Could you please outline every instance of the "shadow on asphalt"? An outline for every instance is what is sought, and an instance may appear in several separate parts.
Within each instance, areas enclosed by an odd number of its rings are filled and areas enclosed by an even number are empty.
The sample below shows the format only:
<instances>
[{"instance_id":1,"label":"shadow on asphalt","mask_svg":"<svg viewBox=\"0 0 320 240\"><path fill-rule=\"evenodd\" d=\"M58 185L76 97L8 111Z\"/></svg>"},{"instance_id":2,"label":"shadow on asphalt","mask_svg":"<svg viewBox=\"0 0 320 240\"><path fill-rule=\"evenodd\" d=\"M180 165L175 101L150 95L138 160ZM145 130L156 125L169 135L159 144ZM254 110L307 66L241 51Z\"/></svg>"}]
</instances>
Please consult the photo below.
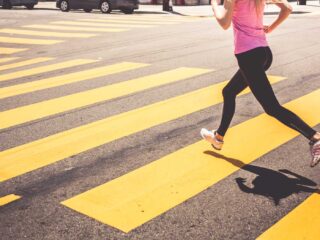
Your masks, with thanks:
<instances>
[{"instance_id":1,"label":"shadow on asphalt","mask_svg":"<svg viewBox=\"0 0 320 240\"><path fill-rule=\"evenodd\" d=\"M22 7L14 7L11 9L6 9L0 8L0 10L14 11L18 11L16 10L21 11L21 10L28 11L43 10L58 11L58 10L61 11L61 10L57 8L56 9L54 8L37 8L35 7L34 9L30 10L26 9L28 8Z\"/></svg>"},{"instance_id":2,"label":"shadow on asphalt","mask_svg":"<svg viewBox=\"0 0 320 240\"><path fill-rule=\"evenodd\" d=\"M169 13L163 12L149 11L139 11L139 10L133 13L134 14L155 14L166 15Z\"/></svg>"},{"instance_id":3,"label":"shadow on asphalt","mask_svg":"<svg viewBox=\"0 0 320 240\"><path fill-rule=\"evenodd\" d=\"M311 12L303 11L292 11L291 14L306 14ZM264 15L279 15L279 12L265 12Z\"/></svg>"},{"instance_id":4,"label":"shadow on asphalt","mask_svg":"<svg viewBox=\"0 0 320 240\"><path fill-rule=\"evenodd\" d=\"M278 205L282 199L286 198L291 195L295 193L304 192L312 193L319 192L317 187L316 189L317 184L311 180L305 177L299 175L286 169L281 169L277 171L266 168L253 165L249 164L245 164L241 161L236 159L230 158L212 151L205 151L204 153L212 156L216 158L224 159L233 165L249 172L253 173L258 176L251 182L252 187L248 187L245 183L247 179L239 177L235 179L236 182L241 190L246 193L261 195L273 200L274 204Z\"/></svg>"},{"instance_id":5,"label":"shadow on asphalt","mask_svg":"<svg viewBox=\"0 0 320 240\"><path fill-rule=\"evenodd\" d=\"M175 15L184 16L189 16L175 11L171 11L170 13Z\"/></svg>"},{"instance_id":6,"label":"shadow on asphalt","mask_svg":"<svg viewBox=\"0 0 320 240\"><path fill-rule=\"evenodd\" d=\"M320 7L320 2L319 5L309 4L306 6L316 7Z\"/></svg>"},{"instance_id":7,"label":"shadow on asphalt","mask_svg":"<svg viewBox=\"0 0 320 240\"><path fill-rule=\"evenodd\" d=\"M58 11L62 11L58 8L39 8L35 7L34 9L30 10L27 9L23 7L15 7L11 9L3 9L3 10L20 11L24 10L25 11L30 11L43 10ZM170 14L165 12L149 11L141 11L137 10L137 11L130 15L145 15L152 14L167 15ZM70 10L71 14L72 12L76 13L93 14L101 14L101 11L97 9L90 13L87 13L80 9L76 10L76 9L74 10ZM106 16L111 15L126 15L120 11L116 10L115 11L108 14L102 14ZM175 13L179 15L186 16L184 15L179 13ZM0 10L2 10L2 9L0 6Z\"/></svg>"},{"instance_id":8,"label":"shadow on asphalt","mask_svg":"<svg viewBox=\"0 0 320 240\"><path fill-rule=\"evenodd\" d=\"M107 17L111 15L124 15L128 16L137 15L151 15L155 14L162 15L168 15L167 13L163 12L145 11L140 11L138 10L133 12L135 13L131 14L125 14L123 13L119 10L115 10L108 14L105 14L101 13L101 11L97 9L92 11L93 12L87 13L81 10L70 10L70 12L88 14L96 14L103 15ZM59 9L58 9L59 11L61 10Z\"/></svg>"}]
</instances>

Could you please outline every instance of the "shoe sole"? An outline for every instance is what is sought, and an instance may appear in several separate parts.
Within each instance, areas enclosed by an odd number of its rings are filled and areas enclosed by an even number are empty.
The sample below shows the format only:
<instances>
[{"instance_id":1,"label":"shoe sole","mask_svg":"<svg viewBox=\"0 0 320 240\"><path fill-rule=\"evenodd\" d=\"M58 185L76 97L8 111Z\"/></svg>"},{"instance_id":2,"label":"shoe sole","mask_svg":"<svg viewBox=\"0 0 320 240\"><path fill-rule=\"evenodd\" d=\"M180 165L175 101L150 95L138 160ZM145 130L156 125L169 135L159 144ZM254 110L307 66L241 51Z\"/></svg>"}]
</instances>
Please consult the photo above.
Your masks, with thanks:
<instances>
[{"instance_id":1,"label":"shoe sole","mask_svg":"<svg viewBox=\"0 0 320 240\"><path fill-rule=\"evenodd\" d=\"M312 168L316 166L320 161L320 159L319 157L316 161L312 161L310 165L311 168L312 166Z\"/></svg>"},{"instance_id":2,"label":"shoe sole","mask_svg":"<svg viewBox=\"0 0 320 240\"><path fill-rule=\"evenodd\" d=\"M216 150L220 151L222 148L216 148L211 142L211 146ZM210 142L208 140L207 141L205 137L202 133L201 131L200 133L201 137L206 141Z\"/></svg>"},{"instance_id":3,"label":"shoe sole","mask_svg":"<svg viewBox=\"0 0 320 240\"><path fill-rule=\"evenodd\" d=\"M220 148L216 148L213 144L210 145L216 150L220 151L222 148L218 149Z\"/></svg>"}]
</instances>

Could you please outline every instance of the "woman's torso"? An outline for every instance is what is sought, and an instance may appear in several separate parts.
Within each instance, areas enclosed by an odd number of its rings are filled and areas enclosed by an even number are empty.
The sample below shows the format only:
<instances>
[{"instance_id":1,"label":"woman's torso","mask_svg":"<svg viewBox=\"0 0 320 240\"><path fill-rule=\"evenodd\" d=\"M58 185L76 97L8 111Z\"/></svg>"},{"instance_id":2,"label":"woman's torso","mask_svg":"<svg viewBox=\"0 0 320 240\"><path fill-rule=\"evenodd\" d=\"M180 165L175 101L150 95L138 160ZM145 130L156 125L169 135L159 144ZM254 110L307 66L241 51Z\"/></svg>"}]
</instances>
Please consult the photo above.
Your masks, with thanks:
<instances>
[{"instance_id":1,"label":"woman's torso","mask_svg":"<svg viewBox=\"0 0 320 240\"><path fill-rule=\"evenodd\" d=\"M234 9L232 20L234 33L235 55L253 49L257 47L268 46L265 33L263 29L263 20L264 4L265 4L264 0L261 0L261 7L256 10L255 4L255 0L235 0L235 4Z\"/></svg>"}]
</instances>

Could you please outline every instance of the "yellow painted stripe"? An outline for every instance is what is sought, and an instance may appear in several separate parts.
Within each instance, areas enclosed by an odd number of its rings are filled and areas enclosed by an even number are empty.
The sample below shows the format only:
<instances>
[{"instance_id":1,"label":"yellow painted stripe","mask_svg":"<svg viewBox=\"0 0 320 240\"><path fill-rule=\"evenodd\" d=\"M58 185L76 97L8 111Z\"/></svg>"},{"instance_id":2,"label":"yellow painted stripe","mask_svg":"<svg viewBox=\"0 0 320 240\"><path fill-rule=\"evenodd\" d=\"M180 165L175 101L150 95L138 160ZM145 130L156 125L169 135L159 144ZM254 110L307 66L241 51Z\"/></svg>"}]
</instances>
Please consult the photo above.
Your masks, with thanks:
<instances>
[{"instance_id":1,"label":"yellow painted stripe","mask_svg":"<svg viewBox=\"0 0 320 240\"><path fill-rule=\"evenodd\" d=\"M41 29L52 30L69 31L73 31L92 32L121 32L128 31L128 29L120 28L98 28L90 27L86 28L82 27L64 26L55 25L51 25L47 24L49 25L27 25L22 27L27 28Z\"/></svg>"},{"instance_id":2,"label":"yellow painted stripe","mask_svg":"<svg viewBox=\"0 0 320 240\"><path fill-rule=\"evenodd\" d=\"M12 54L24 51L28 50L25 48L4 48L0 47L0 54Z\"/></svg>"},{"instance_id":3,"label":"yellow painted stripe","mask_svg":"<svg viewBox=\"0 0 320 240\"><path fill-rule=\"evenodd\" d=\"M122 28L120 27L127 28L147 28L152 27L151 25L133 24L123 24L101 23L85 22L67 21L54 21L56 22L51 22L52 24L65 25L85 26L100 27L113 27Z\"/></svg>"},{"instance_id":4,"label":"yellow painted stripe","mask_svg":"<svg viewBox=\"0 0 320 240\"><path fill-rule=\"evenodd\" d=\"M5 63L19 59L18 57L13 57L11 58L2 58L0 59L0 63Z\"/></svg>"},{"instance_id":5,"label":"yellow painted stripe","mask_svg":"<svg viewBox=\"0 0 320 240\"><path fill-rule=\"evenodd\" d=\"M271 240L275 239L288 240L315 240L320 238L319 226L320 222L320 192L313 194L308 198L301 204L292 211L273 226L256 239L259 240Z\"/></svg>"},{"instance_id":6,"label":"yellow painted stripe","mask_svg":"<svg viewBox=\"0 0 320 240\"><path fill-rule=\"evenodd\" d=\"M53 60L53 58L47 58L43 57L45 58L36 58L23 61L15 63L8 64L0 66L0 71L2 70L6 70L16 68L30 65L39 63L44 62L51 60Z\"/></svg>"},{"instance_id":7,"label":"yellow painted stripe","mask_svg":"<svg viewBox=\"0 0 320 240\"><path fill-rule=\"evenodd\" d=\"M21 198L22 197L17 195L11 194L0 198L0 207L12 202L17 200Z\"/></svg>"},{"instance_id":8,"label":"yellow painted stripe","mask_svg":"<svg viewBox=\"0 0 320 240\"><path fill-rule=\"evenodd\" d=\"M58 98L21 107L1 112L0 113L0 129L6 128L41 118L78 108L86 106L100 102L109 100L151 88L193 77L210 72L212 70L197 68L184 68L180 68L139 78L95 89Z\"/></svg>"},{"instance_id":9,"label":"yellow painted stripe","mask_svg":"<svg viewBox=\"0 0 320 240\"><path fill-rule=\"evenodd\" d=\"M54 37L73 38L87 38L97 36L94 34L74 33L69 33L53 32L35 31L29 30L15 29L11 29L3 28L5 29L0 29L0 33L16 34L25 35L37 36Z\"/></svg>"},{"instance_id":10,"label":"yellow painted stripe","mask_svg":"<svg viewBox=\"0 0 320 240\"><path fill-rule=\"evenodd\" d=\"M111 16L97 17L94 19L107 19L105 20L112 19L120 19L124 20L141 21L148 21L146 22L155 21L159 21L178 22L176 23L184 22L188 22L195 21L195 19L176 17L165 16L161 17L149 17L133 16L115 16L109 15Z\"/></svg>"},{"instance_id":11,"label":"yellow painted stripe","mask_svg":"<svg viewBox=\"0 0 320 240\"><path fill-rule=\"evenodd\" d=\"M86 64L97 62L97 60L83 59L78 59L74 60L71 60L54 64L38 67L26 70L23 70L11 73L5 74L0 75L0 81L5 81L34 75L47 72L63 69Z\"/></svg>"},{"instance_id":12,"label":"yellow painted stripe","mask_svg":"<svg viewBox=\"0 0 320 240\"><path fill-rule=\"evenodd\" d=\"M77 82L91 79L118 73L136 69L143 67L148 66L148 64L128 62L121 62L123 63L112 64L114 65L100 67L68 74L34 81L16 85L2 88L0 88L0 99L14 96L31 92L50 88L64 85Z\"/></svg>"},{"instance_id":13,"label":"yellow painted stripe","mask_svg":"<svg viewBox=\"0 0 320 240\"><path fill-rule=\"evenodd\" d=\"M108 19L78 19L78 21L93 22L116 23L122 23L137 24L137 23L149 25L151 24L156 25L171 25L176 23L174 23L169 21L169 22L164 21L166 20L160 21L149 21L139 22L130 20L126 20Z\"/></svg>"},{"instance_id":14,"label":"yellow painted stripe","mask_svg":"<svg viewBox=\"0 0 320 240\"><path fill-rule=\"evenodd\" d=\"M203 191L214 184L236 171L240 168L292 139L298 135L294 130L288 128L266 114L262 114L257 117L253 118L230 129L223 150L216 154L210 145L202 140L179 150L145 166L63 202L64 205L104 223L110 225L123 231L128 232ZM320 112L319 103L320 89L284 105L302 116L311 126L320 123ZM287 239L277 237L276 239Z\"/></svg>"},{"instance_id":15,"label":"yellow painted stripe","mask_svg":"<svg viewBox=\"0 0 320 240\"><path fill-rule=\"evenodd\" d=\"M60 43L64 41L60 40L54 40L38 39L22 38L4 37L1 36L0 38L0 42L5 43L25 44L38 45L50 45Z\"/></svg>"},{"instance_id":16,"label":"yellow painted stripe","mask_svg":"<svg viewBox=\"0 0 320 240\"><path fill-rule=\"evenodd\" d=\"M212 86L150 105L114 116L98 121L60 133L29 143L10 149L0 152L0 182L9 179L45 166L71 156L99 146L120 138L130 135L165 122L167 122L211 106L222 101L221 90L226 85L226 81ZM283 80L281 77L272 77L272 82ZM244 94L249 92L247 89L240 94ZM122 130L125 125L125 131Z\"/></svg>"}]
</instances>

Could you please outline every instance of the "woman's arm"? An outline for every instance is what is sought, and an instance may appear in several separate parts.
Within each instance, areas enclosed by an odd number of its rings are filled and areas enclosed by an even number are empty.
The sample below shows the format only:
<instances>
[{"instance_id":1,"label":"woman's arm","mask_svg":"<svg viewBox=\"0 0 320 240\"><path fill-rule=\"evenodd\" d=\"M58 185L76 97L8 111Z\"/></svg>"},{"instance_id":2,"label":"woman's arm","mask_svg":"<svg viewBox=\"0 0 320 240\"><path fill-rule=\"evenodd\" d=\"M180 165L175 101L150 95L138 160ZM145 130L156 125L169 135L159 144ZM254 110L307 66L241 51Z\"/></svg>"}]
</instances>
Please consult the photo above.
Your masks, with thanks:
<instances>
[{"instance_id":1,"label":"woman's arm","mask_svg":"<svg viewBox=\"0 0 320 240\"><path fill-rule=\"evenodd\" d=\"M280 8L280 12L277 19L269 26L265 26L264 29L265 32L268 33L269 33L279 26L290 14L292 12L292 8L290 4L289 4L287 0L278 0L274 1L275 5L279 7Z\"/></svg>"},{"instance_id":2,"label":"woman's arm","mask_svg":"<svg viewBox=\"0 0 320 240\"><path fill-rule=\"evenodd\" d=\"M234 1L236 0L226 0L224 1L224 5L223 7L219 7L217 1L218 0L212 0L211 3L212 7L215 17L222 28L226 30L227 29L230 27L231 23L234 5Z\"/></svg>"}]
</instances>

